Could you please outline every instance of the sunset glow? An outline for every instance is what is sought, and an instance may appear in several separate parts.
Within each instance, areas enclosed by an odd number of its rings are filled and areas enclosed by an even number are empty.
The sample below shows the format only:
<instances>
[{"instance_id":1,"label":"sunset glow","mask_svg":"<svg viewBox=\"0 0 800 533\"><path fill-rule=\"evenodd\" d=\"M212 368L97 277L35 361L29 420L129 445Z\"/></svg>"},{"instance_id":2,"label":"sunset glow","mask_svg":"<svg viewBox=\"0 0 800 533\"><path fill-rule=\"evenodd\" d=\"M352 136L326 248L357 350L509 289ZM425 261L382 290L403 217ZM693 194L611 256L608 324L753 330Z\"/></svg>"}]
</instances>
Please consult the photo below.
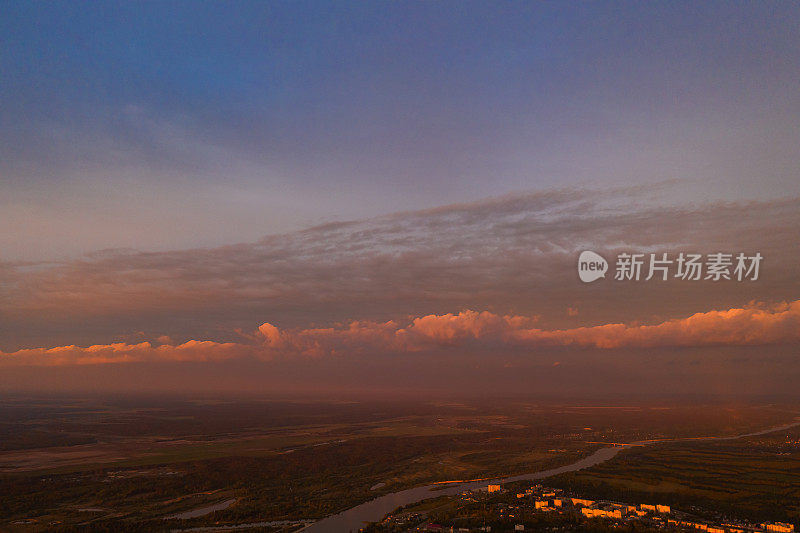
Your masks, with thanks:
<instances>
[{"instance_id":1,"label":"sunset glow","mask_svg":"<svg viewBox=\"0 0 800 533\"><path fill-rule=\"evenodd\" d=\"M800 1L513 2L482 0L291 0L0 0L0 532L18 533L198 532L321 533L517 532L640 533L794 533L800 523Z\"/></svg>"}]
</instances>

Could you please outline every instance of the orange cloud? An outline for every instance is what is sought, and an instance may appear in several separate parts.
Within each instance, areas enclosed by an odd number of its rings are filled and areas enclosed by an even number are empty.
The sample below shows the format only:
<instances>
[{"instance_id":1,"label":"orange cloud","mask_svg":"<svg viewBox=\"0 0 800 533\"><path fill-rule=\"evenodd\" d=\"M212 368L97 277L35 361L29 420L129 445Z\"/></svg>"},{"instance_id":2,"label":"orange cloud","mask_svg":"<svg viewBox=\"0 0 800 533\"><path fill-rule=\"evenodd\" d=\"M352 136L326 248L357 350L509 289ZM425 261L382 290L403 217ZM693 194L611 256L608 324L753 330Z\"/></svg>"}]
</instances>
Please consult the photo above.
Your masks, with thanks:
<instances>
[{"instance_id":1,"label":"orange cloud","mask_svg":"<svg viewBox=\"0 0 800 533\"><path fill-rule=\"evenodd\" d=\"M25 349L9 353L0 352L0 363L8 365L23 366L50 366L171 361L219 361L246 356L253 353L253 347L241 344L191 340L182 344L154 346L149 341L136 344L120 343L82 347L73 345L51 348L41 348Z\"/></svg>"},{"instance_id":2,"label":"orange cloud","mask_svg":"<svg viewBox=\"0 0 800 533\"><path fill-rule=\"evenodd\" d=\"M357 352L361 352L367 349L385 351L398 349L397 338L400 330L395 322L391 321L383 323L364 321L354 321L343 328L321 328L281 331L276 327L268 323L262 324L258 329L263 338L263 344L268 354L277 355L301 355L315 357Z\"/></svg>"},{"instance_id":3,"label":"orange cloud","mask_svg":"<svg viewBox=\"0 0 800 533\"><path fill-rule=\"evenodd\" d=\"M507 332L523 329L531 326L539 317L507 316L499 316L489 312L479 312L468 310L458 314L432 315L414 319L412 323L408 328L399 331L398 335L405 339L412 345L428 342L445 345L453 345L468 339L491 339L503 337Z\"/></svg>"},{"instance_id":4,"label":"orange cloud","mask_svg":"<svg viewBox=\"0 0 800 533\"><path fill-rule=\"evenodd\" d=\"M0 352L0 364L22 366L45 366L167 361L219 361L252 356L265 360L289 357L313 357L430 351L469 343L516 346L568 346L603 349L685 346L786 344L800 342L800 300L768 306L754 303L741 308L705 312L652 325L607 324L559 330L547 330L533 327L538 317L506 316L468 310L457 314L429 315L413 319L405 328L394 322L355 321L339 327L282 330L269 323L262 324L249 344L193 340L180 344L164 344L155 346L148 342L136 344L118 343L85 347L71 346L25 349L8 353Z\"/></svg>"},{"instance_id":5,"label":"orange cloud","mask_svg":"<svg viewBox=\"0 0 800 533\"><path fill-rule=\"evenodd\" d=\"M689 346L728 345L754 345L799 342L800 338L800 301L770 306L755 304L742 308L733 308L728 310L697 313L687 318L670 320L654 325L642 325L608 324L599 326L550 331L533 329L509 331L509 339L521 343L586 346L605 349L627 347Z\"/></svg>"},{"instance_id":6,"label":"orange cloud","mask_svg":"<svg viewBox=\"0 0 800 533\"><path fill-rule=\"evenodd\" d=\"M468 339L493 341L517 345L544 346L575 346L605 349L631 347L731 345L749 345L800 342L800 301L769 306L755 303L742 308L697 313L687 318L674 319L653 325L608 324L560 330L547 330L530 327L534 319L517 316L499 316L485 312L466 311L455 315L432 315L416 319L408 328L398 331L398 336L408 341L404 347L410 349L423 347L427 344L457 344Z\"/></svg>"}]
</instances>

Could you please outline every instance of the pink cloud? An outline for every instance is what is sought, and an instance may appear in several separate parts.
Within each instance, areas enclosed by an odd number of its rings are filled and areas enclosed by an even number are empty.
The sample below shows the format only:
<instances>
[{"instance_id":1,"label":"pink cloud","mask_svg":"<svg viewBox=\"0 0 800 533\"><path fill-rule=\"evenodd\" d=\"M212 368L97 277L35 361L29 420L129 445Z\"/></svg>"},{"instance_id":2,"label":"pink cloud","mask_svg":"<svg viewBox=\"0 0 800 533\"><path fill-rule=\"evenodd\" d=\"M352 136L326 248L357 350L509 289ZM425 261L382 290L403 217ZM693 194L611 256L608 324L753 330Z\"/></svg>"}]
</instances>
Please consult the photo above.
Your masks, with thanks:
<instances>
[{"instance_id":1,"label":"pink cloud","mask_svg":"<svg viewBox=\"0 0 800 533\"><path fill-rule=\"evenodd\" d=\"M404 338L412 345L419 343L431 342L442 345L453 345L468 339L493 339L502 337L508 332L531 326L538 317L508 316L499 316L489 312L479 312L468 310L457 314L431 315L414 319L412 323L408 328L398 331L398 335Z\"/></svg>"},{"instance_id":2,"label":"pink cloud","mask_svg":"<svg viewBox=\"0 0 800 533\"><path fill-rule=\"evenodd\" d=\"M405 328L394 322L355 321L336 327L281 330L270 323L261 324L249 343L225 343L191 340L182 344L120 343L82 347L71 345L52 348L35 348L0 354L0 364L20 366L47 366L166 361L222 361L246 357L268 360L277 358L364 355L428 351L432 352L469 343L528 347L560 346L601 349L728 345L732 346L800 343L800 300L772 305L752 303L744 307L704 312L651 325L613 323L560 330L536 329L537 317L513 316L467 310L457 314L431 315L414 318Z\"/></svg>"},{"instance_id":3,"label":"pink cloud","mask_svg":"<svg viewBox=\"0 0 800 533\"><path fill-rule=\"evenodd\" d=\"M182 344L153 346L149 341L136 344L120 343L82 347L72 345L50 348L39 348L25 349L9 353L0 352L0 363L17 366L52 366L169 361L219 361L247 356L254 352L253 347L241 344L191 340Z\"/></svg>"},{"instance_id":4,"label":"pink cloud","mask_svg":"<svg viewBox=\"0 0 800 533\"><path fill-rule=\"evenodd\" d=\"M687 318L670 320L654 325L637 325L611 324L562 330L521 329L509 332L509 340L526 344L573 345L606 349L626 347L688 346L729 345L754 345L799 342L800 338L800 301L769 306L754 304L741 308L697 313Z\"/></svg>"}]
</instances>

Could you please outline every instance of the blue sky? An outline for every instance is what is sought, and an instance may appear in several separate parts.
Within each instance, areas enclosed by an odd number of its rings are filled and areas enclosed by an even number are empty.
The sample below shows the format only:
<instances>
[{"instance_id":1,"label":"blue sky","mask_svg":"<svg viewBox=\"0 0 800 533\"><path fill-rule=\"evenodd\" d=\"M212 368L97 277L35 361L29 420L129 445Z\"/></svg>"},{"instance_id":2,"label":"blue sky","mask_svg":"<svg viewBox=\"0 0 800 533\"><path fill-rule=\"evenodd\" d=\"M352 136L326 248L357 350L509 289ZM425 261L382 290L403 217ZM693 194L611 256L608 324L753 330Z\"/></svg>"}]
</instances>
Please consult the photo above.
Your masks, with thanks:
<instances>
[{"instance_id":1,"label":"blue sky","mask_svg":"<svg viewBox=\"0 0 800 533\"><path fill-rule=\"evenodd\" d=\"M798 133L800 110L800 9L796 3L586 3L569 5L529 3L250 2L204 3L3 2L0 20L0 173L2 180L0 223L11 230L0 235L0 260L70 258L96 249L122 247L163 250L244 242L329 221L348 220L503 195L565 187L601 187L679 181L665 201L768 198L800 195Z\"/></svg>"}]
</instances>

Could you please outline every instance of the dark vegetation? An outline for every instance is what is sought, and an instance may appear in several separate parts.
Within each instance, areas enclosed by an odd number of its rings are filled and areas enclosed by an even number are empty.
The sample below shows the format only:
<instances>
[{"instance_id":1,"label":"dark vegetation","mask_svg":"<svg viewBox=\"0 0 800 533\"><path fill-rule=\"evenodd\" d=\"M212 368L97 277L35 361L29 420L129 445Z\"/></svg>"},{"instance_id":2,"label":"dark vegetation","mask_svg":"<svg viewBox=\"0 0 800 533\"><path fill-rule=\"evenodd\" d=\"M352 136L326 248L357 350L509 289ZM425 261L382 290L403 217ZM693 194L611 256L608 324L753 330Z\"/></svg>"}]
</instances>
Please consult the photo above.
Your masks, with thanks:
<instances>
[{"instance_id":1,"label":"dark vegetation","mask_svg":"<svg viewBox=\"0 0 800 533\"><path fill-rule=\"evenodd\" d=\"M769 520L795 522L800 518L800 429L794 428L788 431L765 436L729 441L666 444L626 451L613 460L587 470L562 475L548 480L548 484L594 498L665 503L683 509L691 509L712 519L720 515L737 516L757 522Z\"/></svg>"},{"instance_id":2,"label":"dark vegetation","mask_svg":"<svg viewBox=\"0 0 800 533\"><path fill-rule=\"evenodd\" d=\"M199 526L281 520L299 521L324 517L388 492L437 481L524 473L569 463L606 443L654 438L743 432L789 421L795 412L790 407L748 408L625 405L599 408L516 401L481 401L461 403L374 400L346 401L256 401L216 402L61 399L48 401L8 400L0 402L0 430L5 437L0 448L0 531L156 531ZM755 481L762 467L763 484L776 483L786 492L764 491L757 505L775 504L795 491L796 473L785 457L766 458L751 465ZM648 488L626 486L604 477L609 471L601 470L597 477L562 477L559 482L593 494L605 491L605 497L648 492ZM651 460L644 454L640 459L626 459L631 477L639 470L656 480L656 468L683 470L693 463L679 455L663 455ZM237 500L229 508L191 519L164 519L171 515L229 500ZM737 506L757 491L750 486L740 499L729 486L730 498L707 498L704 503ZM658 500L667 503L687 494L665 491ZM732 452L717 447L720 469ZM700 457L702 465L714 464L708 457ZM75 449L88 455L70 458Z\"/></svg>"}]
</instances>

